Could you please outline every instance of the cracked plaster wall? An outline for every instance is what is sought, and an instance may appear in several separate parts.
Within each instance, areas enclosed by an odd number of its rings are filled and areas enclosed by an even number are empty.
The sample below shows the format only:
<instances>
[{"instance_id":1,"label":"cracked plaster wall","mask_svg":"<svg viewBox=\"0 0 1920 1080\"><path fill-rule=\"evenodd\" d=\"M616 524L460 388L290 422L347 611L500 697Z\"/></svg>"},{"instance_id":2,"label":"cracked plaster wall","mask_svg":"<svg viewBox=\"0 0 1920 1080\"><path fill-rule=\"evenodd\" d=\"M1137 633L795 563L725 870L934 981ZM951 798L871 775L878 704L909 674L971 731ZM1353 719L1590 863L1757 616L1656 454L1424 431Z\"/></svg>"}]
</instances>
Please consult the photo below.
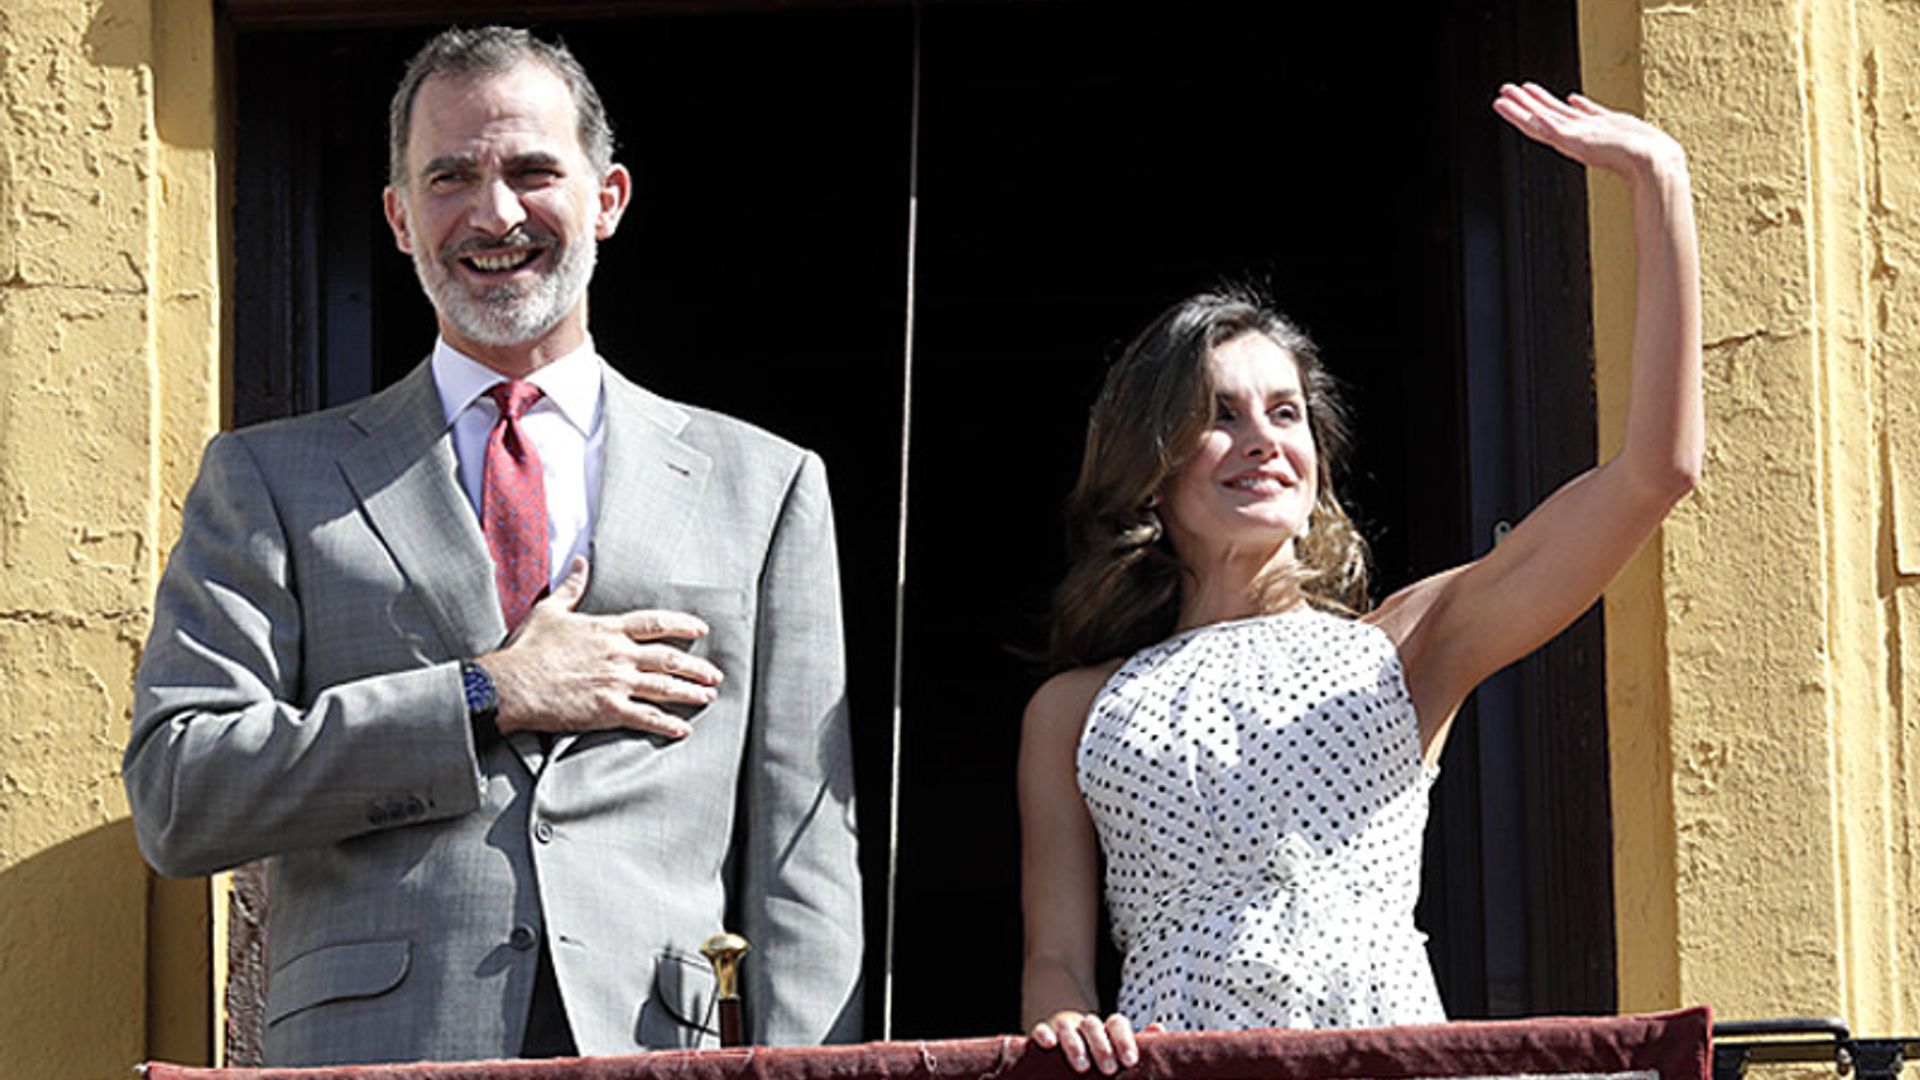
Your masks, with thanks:
<instances>
[{"instance_id":1,"label":"cracked plaster wall","mask_svg":"<svg viewBox=\"0 0 1920 1080\"><path fill-rule=\"evenodd\" d=\"M1908 0L1741 0L1633 5L1590 0L1582 8L1583 63L1591 92L1642 110L1689 146L1702 236L1709 433L1705 481L1608 597L1609 720L1613 745L1617 912L1623 1009L1647 1009L1705 1000L1722 1017L1843 1014L1859 1033L1910 1033L1920 1026L1920 921L1911 917L1920 889L1914 854L1920 830L1920 701L1907 678L1920 654L1920 325L1911 267L1920 251L1920 187L1910 163L1920 156L1920 5ZM1632 283L1629 206L1620 185L1595 184L1592 202L1602 444L1617 442L1623 413Z\"/></svg>"},{"instance_id":2,"label":"cracked plaster wall","mask_svg":"<svg viewBox=\"0 0 1920 1080\"><path fill-rule=\"evenodd\" d=\"M170 1033L205 1009L189 1001L149 999L149 982L205 968L205 921L174 885L153 883L134 849L117 768L130 706L131 677L149 620L152 589L199 447L216 425L220 344L211 15L207 5L159 0L10 0L0 11L0 1075L49 1077L119 1076L153 1050L193 1051Z\"/></svg>"}]
</instances>

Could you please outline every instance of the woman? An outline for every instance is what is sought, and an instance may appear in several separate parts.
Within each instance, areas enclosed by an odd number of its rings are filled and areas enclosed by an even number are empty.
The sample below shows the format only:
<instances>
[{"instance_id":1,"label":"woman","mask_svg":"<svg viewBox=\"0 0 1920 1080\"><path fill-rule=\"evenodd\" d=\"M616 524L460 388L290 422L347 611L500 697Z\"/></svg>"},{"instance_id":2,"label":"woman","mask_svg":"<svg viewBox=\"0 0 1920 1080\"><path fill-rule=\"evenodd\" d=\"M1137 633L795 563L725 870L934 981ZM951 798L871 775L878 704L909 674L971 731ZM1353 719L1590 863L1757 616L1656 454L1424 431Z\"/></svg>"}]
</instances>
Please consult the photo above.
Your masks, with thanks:
<instances>
[{"instance_id":1,"label":"woman","mask_svg":"<svg viewBox=\"0 0 1920 1080\"><path fill-rule=\"evenodd\" d=\"M1364 548L1331 489L1332 465L1343 449L1342 419L1313 346L1293 325L1242 295L1194 297L1163 313L1116 362L1093 412L1081 477L1067 507L1078 550L1056 602L1053 651L1064 670L1037 690L1024 715L1020 769L1026 938L1022 1012L1037 1044L1062 1049L1074 1069L1111 1073L1138 1060L1133 1023L1180 1028L1370 1025L1444 1020L1413 915L1428 787L1454 713L1479 682L1548 640L1589 606L1698 477L1703 444L1697 256L1685 156L1676 142L1648 124L1575 95L1564 101L1530 84L1503 87L1493 109L1521 132L1580 163L1624 177L1634 195L1639 287L1626 440L1617 456L1564 485L1483 558L1410 585L1366 614ZM1102 1020L1093 989L1100 849L1105 848L1107 900L1124 957L1119 1012Z\"/></svg>"}]
</instances>

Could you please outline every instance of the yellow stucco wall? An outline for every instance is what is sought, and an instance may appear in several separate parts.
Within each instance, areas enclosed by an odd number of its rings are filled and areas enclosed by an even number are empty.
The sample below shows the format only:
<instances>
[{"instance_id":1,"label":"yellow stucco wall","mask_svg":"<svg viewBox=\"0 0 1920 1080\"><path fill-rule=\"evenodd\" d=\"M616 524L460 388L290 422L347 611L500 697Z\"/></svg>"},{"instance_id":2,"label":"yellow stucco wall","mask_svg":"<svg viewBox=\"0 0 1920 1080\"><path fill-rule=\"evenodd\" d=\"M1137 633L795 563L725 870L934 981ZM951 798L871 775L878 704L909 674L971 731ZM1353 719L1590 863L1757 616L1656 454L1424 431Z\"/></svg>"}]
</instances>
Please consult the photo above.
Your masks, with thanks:
<instances>
[{"instance_id":1,"label":"yellow stucco wall","mask_svg":"<svg viewBox=\"0 0 1920 1080\"><path fill-rule=\"evenodd\" d=\"M155 577L200 447L217 422L220 332L212 17L208 5L168 0L8 0L0 9L0 1076L118 1078L149 1052L203 1058L209 1043L205 884L154 883L136 855L118 775L134 665L147 626Z\"/></svg>"},{"instance_id":2,"label":"yellow stucco wall","mask_svg":"<svg viewBox=\"0 0 1920 1080\"><path fill-rule=\"evenodd\" d=\"M1621 1003L1628 1010L1709 1001L1722 1017L1840 1013L1861 1033L1909 1033L1920 1025L1916 1004L1916 781L1920 781L1920 683L1906 683L1920 656L1920 379L1915 379L1916 317L1910 268L1920 244L1920 192L1910 164L1920 152L1920 8L1895 0L1746 0L1633 4L1587 0L1582 9L1583 66L1592 92L1642 110L1690 147L1702 235L1709 432L1706 480L1608 598L1609 718L1613 749ZM1633 278L1627 203L1618 185L1596 184L1592 204L1603 445L1620 435Z\"/></svg>"},{"instance_id":3,"label":"yellow stucco wall","mask_svg":"<svg viewBox=\"0 0 1920 1080\"><path fill-rule=\"evenodd\" d=\"M1580 29L1588 92L1654 117L1691 148L1703 235L1710 430L1707 481L1607 598L1622 1008L1708 1001L1724 1016L1841 1012L1865 1033L1920 1030L1920 728L1920 314L1913 268L1920 263L1920 9L1910 0L1583 0ZM207 886L154 881L134 853L116 767L155 578L200 447L220 420L224 332L216 29L208 0L7 0L0 8L0 1076L115 1078L145 1055L206 1061L214 1015ZM1625 192L1597 181L1591 203L1603 445L1619 437L1633 277Z\"/></svg>"}]
</instances>

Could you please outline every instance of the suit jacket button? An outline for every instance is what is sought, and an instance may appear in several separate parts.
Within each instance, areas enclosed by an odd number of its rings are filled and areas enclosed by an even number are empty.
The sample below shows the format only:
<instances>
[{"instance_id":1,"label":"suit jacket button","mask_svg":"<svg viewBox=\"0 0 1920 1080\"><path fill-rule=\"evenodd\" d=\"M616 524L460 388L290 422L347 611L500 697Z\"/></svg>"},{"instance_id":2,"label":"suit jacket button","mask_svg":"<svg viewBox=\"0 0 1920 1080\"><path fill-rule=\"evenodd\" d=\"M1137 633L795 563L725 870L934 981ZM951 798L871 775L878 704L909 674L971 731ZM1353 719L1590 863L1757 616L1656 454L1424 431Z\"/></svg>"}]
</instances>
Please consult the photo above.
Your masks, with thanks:
<instances>
[{"instance_id":1,"label":"suit jacket button","mask_svg":"<svg viewBox=\"0 0 1920 1080\"><path fill-rule=\"evenodd\" d=\"M507 943L514 949L524 951L531 949L537 942L535 931L530 926L522 924L515 926L512 930Z\"/></svg>"},{"instance_id":2,"label":"suit jacket button","mask_svg":"<svg viewBox=\"0 0 1920 1080\"><path fill-rule=\"evenodd\" d=\"M418 817L426 813L426 805L418 796L408 797L405 802L404 807L405 816L409 818Z\"/></svg>"},{"instance_id":3,"label":"suit jacket button","mask_svg":"<svg viewBox=\"0 0 1920 1080\"><path fill-rule=\"evenodd\" d=\"M534 825L533 834L536 840L541 843L548 843L553 839L554 831L550 823L545 820L540 820Z\"/></svg>"}]
</instances>

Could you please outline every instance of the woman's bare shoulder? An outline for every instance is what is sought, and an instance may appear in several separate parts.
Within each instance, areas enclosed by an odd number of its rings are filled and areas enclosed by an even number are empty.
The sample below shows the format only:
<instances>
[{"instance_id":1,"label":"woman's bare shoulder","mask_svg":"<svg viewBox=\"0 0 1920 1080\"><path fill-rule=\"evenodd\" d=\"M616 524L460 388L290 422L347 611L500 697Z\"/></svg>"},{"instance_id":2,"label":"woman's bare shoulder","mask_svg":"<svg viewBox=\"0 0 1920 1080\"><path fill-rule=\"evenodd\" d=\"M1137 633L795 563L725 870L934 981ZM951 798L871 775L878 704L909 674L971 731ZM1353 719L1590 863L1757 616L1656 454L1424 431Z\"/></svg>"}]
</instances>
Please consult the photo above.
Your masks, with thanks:
<instances>
[{"instance_id":1,"label":"woman's bare shoulder","mask_svg":"<svg viewBox=\"0 0 1920 1080\"><path fill-rule=\"evenodd\" d=\"M1053 675L1034 692L1026 707L1025 722L1030 727L1050 728L1069 724L1076 733L1098 693L1122 663L1120 658L1108 662L1070 669Z\"/></svg>"}]
</instances>

